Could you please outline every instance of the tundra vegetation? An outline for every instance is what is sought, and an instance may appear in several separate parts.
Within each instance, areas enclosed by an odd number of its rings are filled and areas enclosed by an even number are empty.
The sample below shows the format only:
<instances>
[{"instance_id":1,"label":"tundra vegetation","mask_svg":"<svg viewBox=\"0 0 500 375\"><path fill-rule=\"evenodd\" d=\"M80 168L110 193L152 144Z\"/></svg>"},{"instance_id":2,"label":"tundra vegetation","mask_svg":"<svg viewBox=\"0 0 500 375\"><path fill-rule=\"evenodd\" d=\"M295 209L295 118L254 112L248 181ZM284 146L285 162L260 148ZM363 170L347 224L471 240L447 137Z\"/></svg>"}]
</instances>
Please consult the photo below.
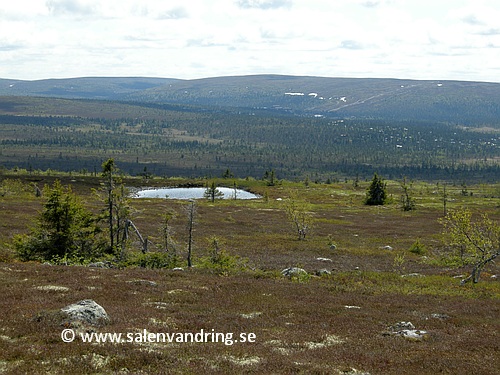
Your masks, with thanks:
<instances>
[{"instance_id":1,"label":"tundra vegetation","mask_svg":"<svg viewBox=\"0 0 500 375\"><path fill-rule=\"evenodd\" d=\"M140 237L114 237L115 249L111 252L106 176L56 172L31 174L27 171L7 171L1 175L1 258L2 322L0 366L7 372L42 373L51 372L161 372L167 362L172 372L241 373L345 373L354 372L397 374L410 371L416 373L494 373L499 366L497 337L500 288L496 277L500 270L493 257L497 248L500 188L497 184L467 184L468 194L464 196L462 183L447 183L447 216L443 216L442 183L413 181L412 188L415 210L403 211L398 199L390 199L382 206L364 205L371 181L323 183L281 180L271 187L266 179L193 179L149 177L147 186L206 186L208 181L219 186L234 184L265 197L257 200L212 200L127 199L127 215L113 214L114 233L118 232L117 216L131 220L149 244L146 254ZM90 345L78 339L70 345L59 340L62 327L53 314L65 305L92 298L107 310L112 323L92 329L99 332L191 332L206 331L255 333L257 342L226 345L216 342L201 344L134 343ZM427 333L421 341L402 335L383 333L396 323L409 321ZM133 177L116 172L114 188L121 192L120 183L132 191L144 184L143 176ZM301 238L290 212L306 216L313 231ZM386 179L384 183L388 197L401 197L401 181ZM293 266L307 273L283 278L281 270ZM57 229L60 215L76 218ZM33 244L55 251L50 256L44 251L31 251ZM80 267L98 261L113 268ZM34 183L41 187L42 195L37 198ZM474 281L461 285L460 281L469 278ZM45 240L58 246L42 245Z\"/></svg>"}]
</instances>

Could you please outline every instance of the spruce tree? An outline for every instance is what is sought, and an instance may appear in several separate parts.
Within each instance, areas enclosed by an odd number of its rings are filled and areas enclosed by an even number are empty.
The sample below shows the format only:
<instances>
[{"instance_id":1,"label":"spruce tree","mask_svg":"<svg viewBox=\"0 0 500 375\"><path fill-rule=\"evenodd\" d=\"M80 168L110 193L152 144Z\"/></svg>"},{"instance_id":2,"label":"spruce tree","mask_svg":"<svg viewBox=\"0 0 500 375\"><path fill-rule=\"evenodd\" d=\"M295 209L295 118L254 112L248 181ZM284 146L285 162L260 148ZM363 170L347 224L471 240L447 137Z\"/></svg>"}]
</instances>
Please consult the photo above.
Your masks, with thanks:
<instances>
[{"instance_id":1,"label":"spruce tree","mask_svg":"<svg viewBox=\"0 0 500 375\"><path fill-rule=\"evenodd\" d=\"M371 183L368 189L367 194L365 201L365 205L384 205L387 199L386 185L380 177L375 173Z\"/></svg>"},{"instance_id":2,"label":"spruce tree","mask_svg":"<svg viewBox=\"0 0 500 375\"><path fill-rule=\"evenodd\" d=\"M24 261L35 260L60 262L65 261L80 261L84 259L92 259L99 256L101 245L98 236L99 230L96 217L84 207L82 203L69 187L64 188L57 179L51 187L47 187L43 190L47 198L42 211L38 218L37 224L28 235L19 235L14 237L14 242L19 258Z\"/></svg>"}]
</instances>

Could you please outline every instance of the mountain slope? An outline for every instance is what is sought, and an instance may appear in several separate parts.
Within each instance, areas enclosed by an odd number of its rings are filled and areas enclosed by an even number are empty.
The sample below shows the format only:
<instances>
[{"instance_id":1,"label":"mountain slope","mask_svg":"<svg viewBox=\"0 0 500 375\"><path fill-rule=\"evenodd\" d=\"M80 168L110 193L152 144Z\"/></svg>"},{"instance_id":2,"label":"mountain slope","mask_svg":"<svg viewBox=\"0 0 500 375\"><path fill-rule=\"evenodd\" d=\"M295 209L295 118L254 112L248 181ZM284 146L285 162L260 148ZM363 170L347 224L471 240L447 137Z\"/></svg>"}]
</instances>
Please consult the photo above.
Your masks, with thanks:
<instances>
[{"instance_id":1,"label":"mountain slope","mask_svg":"<svg viewBox=\"0 0 500 375\"><path fill-rule=\"evenodd\" d=\"M72 98L102 99L115 100L123 99L124 96L137 91L141 91L176 81L175 79L134 77L117 78L107 77L87 77L83 78L53 79L30 81L0 79L0 95L11 96L44 96L49 97Z\"/></svg>"},{"instance_id":2,"label":"mountain slope","mask_svg":"<svg viewBox=\"0 0 500 375\"><path fill-rule=\"evenodd\" d=\"M258 76L225 77L175 82L131 94L130 99L147 102L190 104L203 106L230 107L249 110L263 109L307 116L366 117L401 119L415 119L445 122L462 123L466 125L499 123L500 119L500 84L494 83L450 81L422 81L410 80L308 77L262 75Z\"/></svg>"},{"instance_id":3,"label":"mountain slope","mask_svg":"<svg viewBox=\"0 0 500 375\"><path fill-rule=\"evenodd\" d=\"M343 118L370 118L400 120L418 120L459 124L469 126L490 126L500 128L500 83L452 81L426 81L418 80L308 77L277 75L253 75L251 76L219 77L191 80L152 78L101 78L97 77L32 81L0 80L0 95L27 96L120 100L161 105L174 104L197 106L209 111L225 110L251 114L264 111L273 114Z\"/></svg>"}]
</instances>

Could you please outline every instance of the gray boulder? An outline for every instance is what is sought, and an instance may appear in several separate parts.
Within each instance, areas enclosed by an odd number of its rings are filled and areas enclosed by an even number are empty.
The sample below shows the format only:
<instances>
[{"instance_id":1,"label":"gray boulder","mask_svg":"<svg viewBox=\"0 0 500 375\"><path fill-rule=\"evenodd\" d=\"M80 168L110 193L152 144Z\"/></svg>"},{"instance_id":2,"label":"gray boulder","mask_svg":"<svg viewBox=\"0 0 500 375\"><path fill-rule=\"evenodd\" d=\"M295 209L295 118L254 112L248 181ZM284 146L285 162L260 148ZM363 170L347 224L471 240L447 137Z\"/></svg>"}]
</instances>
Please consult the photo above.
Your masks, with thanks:
<instances>
[{"instance_id":1,"label":"gray boulder","mask_svg":"<svg viewBox=\"0 0 500 375\"><path fill-rule=\"evenodd\" d=\"M316 273L317 276L327 276L332 274L332 272L326 269L319 269L321 270L317 270Z\"/></svg>"},{"instance_id":2,"label":"gray boulder","mask_svg":"<svg viewBox=\"0 0 500 375\"><path fill-rule=\"evenodd\" d=\"M414 330L415 328L415 326L410 322L406 322L402 321L400 322L399 322L390 327L389 328L390 331L394 332L398 332L404 330Z\"/></svg>"},{"instance_id":3,"label":"gray boulder","mask_svg":"<svg viewBox=\"0 0 500 375\"><path fill-rule=\"evenodd\" d=\"M82 300L73 304L67 306L61 309L61 311L66 317L66 323L70 324L75 323L82 323L87 324L93 326L101 326L109 323L110 319L104 308L92 300L88 299L86 300Z\"/></svg>"},{"instance_id":4,"label":"gray boulder","mask_svg":"<svg viewBox=\"0 0 500 375\"><path fill-rule=\"evenodd\" d=\"M399 336L412 341L422 341L428 338L428 334L427 331L420 330L416 329L414 325L410 322L406 322L402 321L390 326L386 332L383 333L386 335L395 336Z\"/></svg>"},{"instance_id":5,"label":"gray boulder","mask_svg":"<svg viewBox=\"0 0 500 375\"><path fill-rule=\"evenodd\" d=\"M307 275L307 271L304 270L304 269L296 267L290 267L281 271L281 274L286 277L290 277L303 275Z\"/></svg>"}]
</instances>

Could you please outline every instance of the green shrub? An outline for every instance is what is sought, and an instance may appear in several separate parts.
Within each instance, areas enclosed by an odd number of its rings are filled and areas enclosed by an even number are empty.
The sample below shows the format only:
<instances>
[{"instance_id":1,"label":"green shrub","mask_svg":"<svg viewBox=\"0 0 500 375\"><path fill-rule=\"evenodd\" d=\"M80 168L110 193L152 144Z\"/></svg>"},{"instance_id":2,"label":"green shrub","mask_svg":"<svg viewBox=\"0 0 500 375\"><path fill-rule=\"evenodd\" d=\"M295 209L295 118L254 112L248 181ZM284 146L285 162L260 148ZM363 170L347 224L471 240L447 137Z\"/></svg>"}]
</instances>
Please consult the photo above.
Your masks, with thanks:
<instances>
[{"instance_id":1,"label":"green shrub","mask_svg":"<svg viewBox=\"0 0 500 375\"><path fill-rule=\"evenodd\" d=\"M177 257L170 253L164 252L150 252L143 254L143 253L131 255L125 262L124 266L135 266L152 269L173 268L178 266L178 261Z\"/></svg>"},{"instance_id":2,"label":"green shrub","mask_svg":"<svg viewBox=\"0 0 500 375\"><path fill-rule=\"evenodd\" d=\"M18 179L6 179L0 182L0 197L13 196L20 196L32 191L35 192L34 186L24 183Z\"/></svg>"},{"instance_id":3,"label":"green shrub","mask_svg":"<svg viewBox=\"0 0 500 375\"><path fill-rule=\"evenodd\" d=\"M225 275L242 271L247 269L247 259L241 258L237 256L232 255L223 250L219 250L217 257L212 256L204 257L200 258L197 264L198 268L202 268L211 270L220 275Z\"/></svg>"},{"instance_id":4,"label":"green shrub","mask_svg":"<svg viewBox=\"0 0 500 375\"><path fill-rule=\"evenodd\" d=\"M212 236L207 239L209 246L209 256L199 258L197 266L200 268L208 269L220 275L225 275L245 270L247 267L247 259L243 259L237 256L233 256L223 249L219 248L224 241L216 236Z\"/></svg>"},{"instance_id":5,"label":"green shrub","mask_svg":"<svg viewBox=\"0 0 500 375\"><path fill-rule=\"evenodd\" d=\"M421 243L419 239L417 239L410 247L409 251L412 253L419 255L423 255L426 254L427 251L425 245Z\"/></svg>"},{"instance_id":6,"label":"green shrub","mask_svg":"<svg viewBox=\"0 0 500 375\"><path fill-rule=\"evenodd\" d=\"M292 275L290 278L291 281L299 283L306 283L310 281L311 280L311 276L308 272L302 273L303 272Z\"/></svg>"}]
</instances>

